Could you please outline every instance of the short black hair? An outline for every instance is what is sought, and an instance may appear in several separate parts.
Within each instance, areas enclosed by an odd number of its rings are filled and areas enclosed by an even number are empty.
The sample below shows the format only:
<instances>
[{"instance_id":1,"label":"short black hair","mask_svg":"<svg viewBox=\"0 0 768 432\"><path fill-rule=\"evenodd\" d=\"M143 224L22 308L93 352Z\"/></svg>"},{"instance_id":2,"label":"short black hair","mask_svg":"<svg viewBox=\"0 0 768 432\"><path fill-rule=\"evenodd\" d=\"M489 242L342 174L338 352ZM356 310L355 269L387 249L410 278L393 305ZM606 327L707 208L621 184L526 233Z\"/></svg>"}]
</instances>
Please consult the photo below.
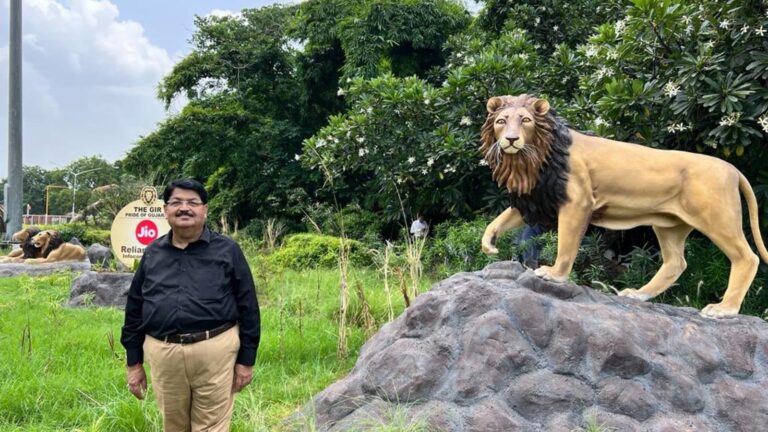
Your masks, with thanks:
<instances>
[{"instance_id":1,"label":"short black hair","mask_svg":"<svg viewBox=\"0 0 768 432\"><path fill-rule=\"evenodd\" d=\"M191 190L197 193L204 204L207 204L208 200L208 195L203 185L196 180L188 178L186 179L180 179L170 182L166 187L163 193L163 199L166 204L168 202L174 190L178 188L187 190Z\"/></svg>"}]
</instances>

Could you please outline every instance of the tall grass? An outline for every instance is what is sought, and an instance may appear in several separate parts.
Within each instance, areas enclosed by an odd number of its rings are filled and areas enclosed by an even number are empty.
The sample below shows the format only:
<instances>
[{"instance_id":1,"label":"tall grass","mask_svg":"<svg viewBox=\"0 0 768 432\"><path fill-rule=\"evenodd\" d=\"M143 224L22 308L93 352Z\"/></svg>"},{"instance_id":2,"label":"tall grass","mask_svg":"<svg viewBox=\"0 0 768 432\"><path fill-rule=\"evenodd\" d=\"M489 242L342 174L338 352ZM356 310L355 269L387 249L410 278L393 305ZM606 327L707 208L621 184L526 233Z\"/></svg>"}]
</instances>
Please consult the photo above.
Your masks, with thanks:
<instances>
[{"instance_id":1,"label":"tall grass","mask_svg":"<svg viewBox=\"0 0 768 432\"><path fill-rule=\"evenodd\" d=\"M118 341L124 312L113 308L71 309L63 306L67 299L72 276L66 273L53 276L36 278L0 278L0 424L0 431L156 431L161 429L161 422L151 390L146 401L137 401L127 391L125 381L124 352ZM353 287L359 287L362 295L350 296L347 329L349 358L341 361L337 355L337 332L339 319L338 286L339 276L336 270L284 271L258 287L262 315L262 338L252 384L237 396L232 431L273 431L282 429L284 419L316 393L348 372L371 329L365 325L372 319L377 328L389 320L389 304L378 271L349 268L349 280ZM396 298L392 302L396 314L403 310L403 301Z\"/></svg>"}]
</instances>

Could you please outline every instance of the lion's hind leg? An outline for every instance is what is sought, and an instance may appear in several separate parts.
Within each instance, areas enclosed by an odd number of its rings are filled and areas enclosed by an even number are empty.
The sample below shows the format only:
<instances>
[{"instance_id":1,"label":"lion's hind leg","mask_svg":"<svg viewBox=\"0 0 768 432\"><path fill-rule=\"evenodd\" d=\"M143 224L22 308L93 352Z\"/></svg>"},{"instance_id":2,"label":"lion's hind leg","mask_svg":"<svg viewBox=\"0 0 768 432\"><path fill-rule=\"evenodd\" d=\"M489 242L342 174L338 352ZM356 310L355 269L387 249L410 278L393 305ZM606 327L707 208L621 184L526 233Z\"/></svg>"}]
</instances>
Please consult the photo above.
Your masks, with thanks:
<instances>
[{"instance_id":1,"label":"lion's hind leg","mask_svg":"<svg viewBox=\"0 0 768 432\"><path fill-rule=\"evenodd\" d=\"M679 277L687 267L684 255L685 240L694 228L687 225L680 225L672 228L653 227L661 248L662 264L658 271L650 281L640 289L632 289L630 288L622 290L618 295L639 299L644 301L657 296L667 290Z\"/></svg>"},{"instance_id":2,"label":"lion's hind leg","mask_svg":"<svg viewBox=\"0 0 768 432\"><path fill-rule=\"evenodd\" d=\"M705 233L721 250L731 261L731 268L729 277L728 286L720 303L711 304L702 309L702 315L714 318L736 315L739 311L744 298L757 272L759 262L759 258L751 249L738 223L738 232L720 226L715 233L709 232Z\"/></svg>"}]
</instances>

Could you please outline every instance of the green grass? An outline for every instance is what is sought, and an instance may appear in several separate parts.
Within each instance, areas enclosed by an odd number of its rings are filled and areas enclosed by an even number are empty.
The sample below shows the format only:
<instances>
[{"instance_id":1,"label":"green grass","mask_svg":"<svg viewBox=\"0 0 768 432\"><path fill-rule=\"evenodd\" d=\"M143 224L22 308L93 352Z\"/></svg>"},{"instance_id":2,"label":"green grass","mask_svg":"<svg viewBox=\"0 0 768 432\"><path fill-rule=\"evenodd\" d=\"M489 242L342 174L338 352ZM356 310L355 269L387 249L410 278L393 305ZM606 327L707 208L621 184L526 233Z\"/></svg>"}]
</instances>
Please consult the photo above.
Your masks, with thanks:
<instances>
[{"instance_id":1,"label":"green grass","mask_svg":"<svg viewBox=\"0 0 768 432\"><path fill-rule=\"evenodd\" d=\"M125 386L124 352L119 342L123 311L110 308L71 309L63 306L67 300L72 274L33 278L0 278L0 424L0 431L154 431L160 429L161 422L151 391L146 401L138 401L129 394ZM283 419L307 402L311 396L346 374L353 365L359 349L367 338L366 329L361 326L363 309L355 293L355 286L362 287L378 328L386 321L388 307L381 277L374 271L353 270L350 275L350 315L348 333L350 359L337 359L338 273L332 270L310 270L301 273L292 271L278 272L259 287L262 316L262 338L252 384L237 396L232 431L269 431L281 429ZM392 296L396 316L403 310L403 299L397 291ZM425 280L422 292L429 286Z\"/></svg>"}]
</instances>

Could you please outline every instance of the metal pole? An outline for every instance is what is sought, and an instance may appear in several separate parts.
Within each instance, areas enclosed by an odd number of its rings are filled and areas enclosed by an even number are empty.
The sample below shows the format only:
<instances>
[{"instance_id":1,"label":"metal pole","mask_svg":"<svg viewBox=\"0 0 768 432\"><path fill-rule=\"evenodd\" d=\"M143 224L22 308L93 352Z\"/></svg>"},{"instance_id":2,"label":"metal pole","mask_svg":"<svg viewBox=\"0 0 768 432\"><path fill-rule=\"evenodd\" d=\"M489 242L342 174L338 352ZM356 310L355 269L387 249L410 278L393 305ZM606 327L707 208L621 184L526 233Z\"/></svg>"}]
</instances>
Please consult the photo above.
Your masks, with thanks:
<instances>
[{"instance_id":1,"label":"metal pole","mask_svg":"<svg viewBox=\"0 0 768 432\"><path fill-rule=\"evenodd\" d=\"M21 12L21 0L11 0L10 5L9 81L9 115L8 172L8 194L6 198L6 219L7 223L6 236L9 241L13 232L21 231L22 221L22 193L23 187L22 170L22 64L21 29L22 25Z\"/></svg>"},{"instance_id":2,"label":"metal pole","mask_svg":"<svg viewBox=\"0 0 768 432\"><path fill-rule=\"evenodd\" d=\"M74 220L75 210L76 191L77 189L77 177L79 173L74 173L73 193L72 206L71 217L70 222L73 218Z\"/></svg>"}]
</instances>

